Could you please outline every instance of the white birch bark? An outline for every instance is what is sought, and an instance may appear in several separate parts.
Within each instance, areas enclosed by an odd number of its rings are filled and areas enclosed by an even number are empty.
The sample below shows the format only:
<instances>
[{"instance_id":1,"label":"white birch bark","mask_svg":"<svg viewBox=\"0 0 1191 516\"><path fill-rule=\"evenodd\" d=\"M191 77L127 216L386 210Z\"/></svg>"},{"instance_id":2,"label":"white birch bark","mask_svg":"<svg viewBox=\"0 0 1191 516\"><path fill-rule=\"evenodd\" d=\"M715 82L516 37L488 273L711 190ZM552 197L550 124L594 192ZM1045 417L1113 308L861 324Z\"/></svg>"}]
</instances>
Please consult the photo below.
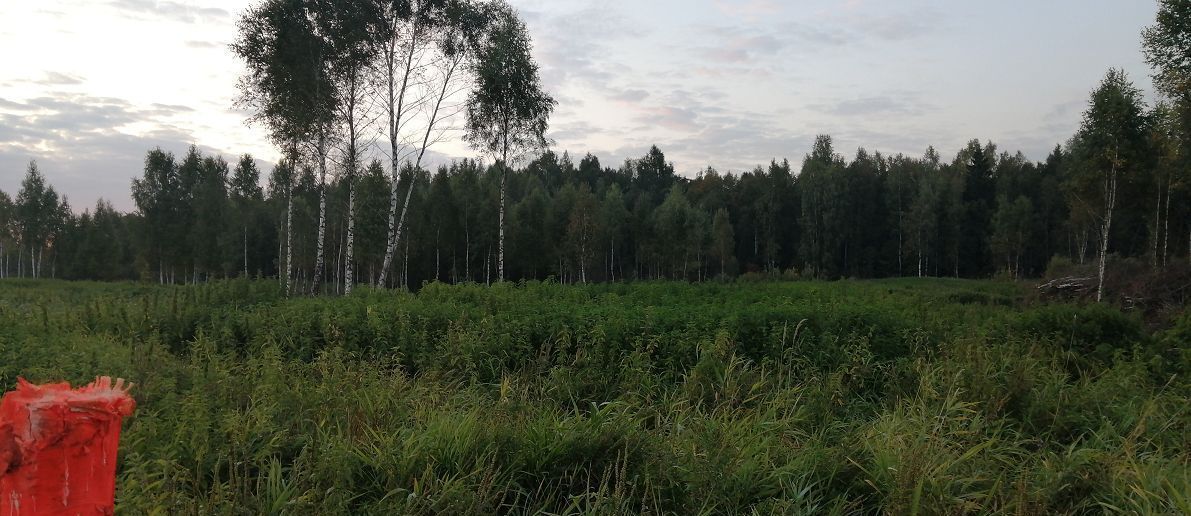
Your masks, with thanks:
<instances>
[{"instance_id":1,"label":"white birch bark","mask_svg":"<svg viewBox=\"0 0 1191 516\"><path fill-rule=\"evenodd\" d=\"M398 189L398 175L397 162L394 161L393 181L389 223L389 238L386 248L385 259L381 272L381 278L377 286L383 286L391 265L393 254L401 239L408 213L413 191L417 182L417 175L421 168L421 164L429 147L436 142L435 132L440 129L439 125L443 120L442 112L446 99L453 94L451 87L457 72L464 59L463 53L449 58L443 56L441 74L437 79L441 81L436 95L430 97L433 101L418 152L411 171L410 181L406 191L399 218L394 217L396 206L396 197ZM415 35L411 40L408 61L412 63L414 56L414 48L418 41L417 26L413 26ZM409 85L405 84L402 89Z\"/></svg>"},{"instance_id":2,"label":"white birch bark","mask_svg":"<svg viewBox=\"0 0 1191 516\"><path fill-rule=\"evenodd\" d=\"M343 269L343 291L345 295L350 295L353 289L355 281L354 266L354 238L356 187L356 176L358 169L358 143L356 111L357 100L359 92L359 78L358 73L353 73L349 80L349 94L347 99L345 117L348 127L347 155L346 164L346 178L348 190L348 208L346 218L346 248L343 252L344 256Z\"/></svg>"},{"instance_id":3,"label":"white birch bark","mask_svg":"<svg viewBox=\"0 0 1191 516\"><path fill-rule=\"evenodd\" d=\"M1100 248L1100 258L1098 270L1098 279L1097 302L1103 301L1104 287L1104 279L1106 267L1107 254L1109 237L1116 197L1117 183L1117 178L1116 163L1115 159L1105 180L1105 213L1102 224Z\"/></svg>"},{"instance_id":4,"label":"white birch bark","mask_svg":"<svg viewBox=\"0 0 1191 516\"><path fill-rule=\"evenodd\" d=\"M325 134L320 134L318 141L318 195L318 238L314 245L314 276L311 282L310 289L311 295L317 295L320 284L323 278L323 253L327 235L327 139Z\"/></svg>"},{"instance_id":5,"label":"white birch bark","mask_svg":"<svg viewBox=\"0 0 1191 516\"><path fill-rule=\"evenodd\" d=\"M388 124L387 129L390 143L391 175L391 190L387 238L384 257L377 285L382 288L386 283L396 247L398 235L398 223L397 219L399 191L399 178L401 166L401 146L399 138L405 106L406 94L414 67L414 59L419 37L417 24L413 24L408 38L408 48L402 61L398 62L398 18L394 14L391 28L393 37L385 53L386 74L388 90L387 100ZM402 73L400 90L396 87L397 73ZM402 218L408 205L408 191L402 214Z\"/></svg>"},{"instance_id":6,"label":"white birch bark","mask_svg":"<svg viewBox=\"0 0 1191 516\"><path fill-rule=\"evenodd\" d=\"M1172 174L1168 174L1167 180L1165 211L1163 237L1162 255L1161 264L1162 268L1166 266L1169 247L1169 230L1170 208L1170 196L1171 178Z\"/></svg>"},{"instance_id":7,"label":"white birch bark","mask_svg":"<svg viewBox=\"0 0 1191 516\"><path fill-rule=\"evenodd\" d=\"M498 222L499 226L498 251L498 281L504 282L505 277L505 263L504 259L505 253L505 214L507 183L507 167L504 166L502 161L499 200L499 207Z\"/></svg>"},{"instance_id":8,"label":"white birch bark","mask_svg":"<svg viewBox=\"0 0 1191 516\"><path fill-rule=\"evenodd\" d=\"M344 291L345 295L351 295L355 280L354 273L354 219L355 213L356 191L354 181L350 181L348 186L349 190L348 212L347 215L348 219L346 233L345 267L344 276Z\"/></svg>"},{"instance_id":9,"label":"white birch bark","mask_svg":"<svg viewBox=\"0 0 1191 516\"><path fill-rule=\"evenodd\" d=\"M293 194L294 186L292 180L287 187L286 241L285 272L285 290L287 298L293 291L292 270L293 272L293 233L292 229L293 213Z\"/></svg>"},{"instance_id":10,"label":"white birch bark","mask_svg":"<svg viewBox=\"0 0 1191 516\"><path fill-rule=\"evenodd\" d=\"M505 218L507 183L507 179L509 171L508 160L509 146L509 136L511 123L507 105L503 116L503 139L500 164L501 174L499 198L498 231L498 281L503 282L505 278Z\"/></svg>"},{"instance_id":11,"label":"white birch bark","mask_svg":"<svg viewBox=\"0 0 1191 516\"><path fill-rule=\"evenodd\" d=\"M278 253L277 257L278 271L277 278L279 282L279 286L285 287L285 280L281 271L284 264L284 243L279 235L278 242ZM284 224L280 224L279 230L284 228Z\"/></svg>"},{"instance_id":12,"label":"white birch bark","mask_svg":"<svg viewBox=\"0 0 1191 516\"><path fill-rule=\"evenodd\" d=\"M616 263L615 258L615 239L613 238L610 244L610 277L614 282L615 280Z\"/></svg>"}]
</instances>

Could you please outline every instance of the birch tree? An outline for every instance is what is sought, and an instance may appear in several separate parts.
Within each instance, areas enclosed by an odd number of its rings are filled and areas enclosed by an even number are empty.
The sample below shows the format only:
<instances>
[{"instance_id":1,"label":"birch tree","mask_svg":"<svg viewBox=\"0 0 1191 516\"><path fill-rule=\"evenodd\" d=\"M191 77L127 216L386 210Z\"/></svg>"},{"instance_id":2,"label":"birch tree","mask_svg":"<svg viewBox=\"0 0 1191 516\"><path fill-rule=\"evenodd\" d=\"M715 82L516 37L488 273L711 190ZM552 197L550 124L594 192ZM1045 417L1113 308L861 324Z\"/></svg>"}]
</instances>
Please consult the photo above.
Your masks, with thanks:
<instances>
[{"instance_id":1,"label":"birch tree","mask_svg":"<svg viewBox=\"0 0 1191 516\"><path fill-rule=\"evenodd\" d=\"M193 263L193 282L204 281L221 272L226 271L222 238L225 233L227 218L227 187L229 171L227 163L220 157L207 156L202 159L199 175L191 197L192 217L189 232L190 256Z\"/></svg>"},{"instance_id":2,"label":"birch tree","mask_svg":"<svg viewBox=\"0 0 1191 516\"><path fill-rule=\"evenodd\" d=\"M325 38L320 36L316 21L317 10L310 0L266 0L245 12L238 22L238 38L232 46L233 52L245 62L246 70L239 83L240 95L236 103L254 112L248 122L262 124L268 129L271 139L286 151L286 157L295 168L301 145L312 145L321 162L320 173L325 172L325 160L330 128L335 116L334 92L326 61L330 55ZM292 231L287 223L286 250L286 291L291 292L292 286L289 276L292 272ZM287 196L287 219L292 219L292 191ZM325 224L325 203L321 210L320 227ZM322 228L320 230L318 261L321 261ZM317 267L314 275L317 283L318 271Z\"/></svg>"},{"instance_id":3,"label":"birch tree","mask_svg":"<svg viewBox=\"0 0 1191 516\"><path fill-rule=\"evenodd\" d=\"M1163 216L1168 218L1169 208L1163 213L1163 199L1169 207L1172 179L1182 161L1180 139L1177 127L1177 121L1171 105L1165 102L1160 102L1151 113L1150 145L1155 159L1152 181L1155 193L1155 199L1149 243L1151 247L1150 255L1152 267L1165 266L1166 246L1164 241L1169 239L1169 220L1163 225Z\"/></svg>"},{"instance_id":4,"label":"birch tree","mask_svg":"<svg viewBox=\"0 0 1191 516\"><path fill-rule=\"evenodd\" d=\"M844 167L843 158L835 153L831 136L827 135L817 135L812 151L805 156L799 177L801 198L801 217L799 221L802 235L800 253L809 270L809 276L818 277L828 275L828 269L832 254L830 249L832 238L830 227L832 223L831 201L832 197L831 183Z\"/></svg>"},{"instance_id":5,"label":"birch tree","mask_svg":"<svg viewBox=\"0 0 1191 516\"><path fill-rule=\"evenodd\" d=\"M1181 104L1185 110L1191 102L1191 0L1159 0L1155 24L1142 31L1142 44L1146 60L1154 69L1154 85L1163 94Z\"/></svg>"},{"instance_id":6,"label":"birch tree","mask_svg":"<svg viewBox=\"0 0 1191 516\"><path fill-rule=\"evenodd\" d=\"M1021 257L1031 235L1031 223L1034 218L1034 210L1031 202L1026 196L1020 196L1012 201L1005 197L998 199L998 207L993 216L993 232L990 240L992 248L997 256L1005 258L1005 266L1008 273L1014 278L1021 279Z\"/></svg>"},{"instance_id":7,"label":"birch tree","mask_svg":"<svg viewBox=\"0 0 1191 516\"><path fill-rule=\"evenodd\" d=\"M588 266L592 255L594 235L598 230L598 204L589 187L585 184L578 187L567 222L567 238L579 275L578 281L584 284L588 282Z\"/></svg>"},{"instance_id":8,"label":"birch tree","mask_svg":"<svg viewBox=\"0 0 1191 516\"><path fill-rule=\"evenodd\" d=\"M376 3L351 0L316 0L320 12L317 21L328 53L327 64L333 92L334 126L337 132L335 140L342 143L342 159L339 167L348 192L344 265L344 292L349 295L355 282L354 254L356 186L361 159L361 149L369 144L361 138L368 128L372 116L368 80L369 68L381 50L376 35L380 33L380 5ZM325 181L320 181L320 217L317 265L321 266L326 228ZM316 282L321 276L321 267L315 273Z\"/></svg>"},{"instance_id":9,"label":"birch tree","mask_svg":"<svg viewBox=\"0 0 1191 516\"><path fill-rule=\"evenodd\" d=\"M460 96L466 89L465 73L476 52L476 45L488 25L485 11L480 4L466 0L425 0L399 1L385 0L378 11L382 21L380 25L380 79L387 119L386 130L389 142L391 184L387 239L377 287L386 285L409 212L411 196L415 185L412 173L403 200L400 195L400 172L408 162L415 172L420 169L429 148L442 141L462 107Z\"/></svg>"},{"instance_id":10,"label":"birch tree","mask_svg":"<svg viewBox=\"0 0 1191 516\"><path fill-rule=\"evenodd\" d=\"M1110 69L1098 88L1093 92L1079 130L1075 138L1077 150L1082 159L1082 169L1073 184L1077 199L1089 206L1099 226L1099 251L1097 301L1104 300L1104 280L1111 235L1114 211L1117 205L1118 186L1123 176L1127 181L1136 171L1145 151L1146 119L1140 91L1129 80L1122 70Z\"/></svg>"},{"instance_id":11,"label":"birch tree","mask_svg":"<svg viewBox=\"0 0 1191 516\"><path fill-rule=\"evenodd\" d=\"M1162 209L1162 249L1154 251L1162 257L1161 264L1165 266L1170 244L1171 197L1181 195L1182 203L1175 204L1185 210L1191 197L1187 167L1187 153L1181 150L1191 144L1191 0L1159 0L1155 24L1144 29L1142 36L1143 49L1147 63L1153 68L1154 85L1160 94L1171 101L1170 115L1177 132L1174 139L1174 151L1181 165L1166 172L1165 205ZM1186 225L1188 258L1191 259L1191 225L1187 216L1176 216L1175 221L1182 220Z\"/></svg>"},{"instance_id":12,"label":"birch tree","mask_svg":"<svg viewBox=\"0 0 1191 516\"><path fill-rule=\"evenodd\" d=\"M30 277L37 278L42 276L45 250L50 245L61 226L62 220L69 212L64 201L60 201L59 196L52 186L48 185L45 177L39 170L35 162L30 161L26 175L22 182L15 203L15 213L23 246L28 250Z\"/></svg>"},{"instance_id":13,"label":"birch tree","mask_svg":"<svg viewBox=\"0 0 1191 516\"><path fill-rule=\"evenodd\" d=\"M244 277L249 277L249 224L254 217L254 208L263 198L262 191L259 183L260 175L252 155L246 154L241 157L236 167L230 182L229 194L239 220L242 258L242 273Z\"/></svg>"},{"instance_id":14,"label":"birch tree","mask_svg":"<svg viewBox=\"0 0 1191 516\"><path fill-rule=\"evenodd\" d=\"M605 193L601 206L601 218L602 240L607 242L606 277L611 281L616 281L621 264L618 260L618 247L623 254L624 245L623 241L630 215L625 206L624 197L619 186L612 184ZM595 169L599 170L597 159ZM583 162L589 162L586 157ZM594 160L594 156L590 157Z\"/></svg>"},{"instance_id":15,"label":"birch tree","mask_svg":"<svg viewBox=\"0 0 1191 516\"><path fill-rule=\"evenodd\" d=\"M498 221L497 277L499 281L505 280L505 216L507 201L507 180L511 165L549 146L545 135L556 101L542 89L537 65L532 56L531 43L527 28L507 3L498 0L490 10L489 29L481 42L474 72L476 85L467 103L467 141L476 149L495 160L500 174Z\"/></svg>"},{"instance_id":16,"label":"birch tree","mask_svg":"<svg viewBox=\"0 0 1191 516\"><path fill-rule=\"evenodd\" d=\"M293 197L297 173L296 166L291 160L283 159L274 168L269 178L268 185L269 200L275 210L281 204L281 211L277 216L278 247L277 254L277 266L279 283L287 294L292 291L292 247Z\"/></svg>"},{"instance_id":17,"label":"birch tree","mask_svg":"<svg viewBox=\"0 0 1191 516\"><path fill-rule=\"evenodd\" d=\"M11 197L6 193L0 190L0 280L8 276L8 253L11 252L11 243L14 225L14 206Z\"/></svg>"}]
</instances>

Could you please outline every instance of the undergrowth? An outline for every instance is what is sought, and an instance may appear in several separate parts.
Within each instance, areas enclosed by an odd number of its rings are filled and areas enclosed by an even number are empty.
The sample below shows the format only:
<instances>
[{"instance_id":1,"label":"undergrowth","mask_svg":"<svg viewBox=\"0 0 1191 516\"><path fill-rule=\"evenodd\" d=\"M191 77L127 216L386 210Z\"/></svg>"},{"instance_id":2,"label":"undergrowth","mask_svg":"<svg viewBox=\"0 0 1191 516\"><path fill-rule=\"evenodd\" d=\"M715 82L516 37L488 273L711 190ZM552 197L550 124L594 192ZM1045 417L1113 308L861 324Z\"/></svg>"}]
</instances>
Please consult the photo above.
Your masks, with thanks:
<instances>
[{"instance_id":1,"label":"undergrowth","mask_svg":"<svg viewBox=\"0 0 1191 516\"><path fill-rule=\"evenodd\" d=\"M1191 385L1187 381L1191 316L1183 312L1168 329L1151 334L1136 316L1098 305L1025 303L1013 284L948 280L890 280L869 282L704 284L660 283L565 286L554 284L428 286L417 293L364 291L345 299L284 299L273 282L233 281L190 287L15 281L0 283L0 382L11 388L19 374L35 381L87 381L99 373L132 379L139 407L122 436L117 502L121 514L973 514L1191 513Z\"/></svg>"}]
</instances>

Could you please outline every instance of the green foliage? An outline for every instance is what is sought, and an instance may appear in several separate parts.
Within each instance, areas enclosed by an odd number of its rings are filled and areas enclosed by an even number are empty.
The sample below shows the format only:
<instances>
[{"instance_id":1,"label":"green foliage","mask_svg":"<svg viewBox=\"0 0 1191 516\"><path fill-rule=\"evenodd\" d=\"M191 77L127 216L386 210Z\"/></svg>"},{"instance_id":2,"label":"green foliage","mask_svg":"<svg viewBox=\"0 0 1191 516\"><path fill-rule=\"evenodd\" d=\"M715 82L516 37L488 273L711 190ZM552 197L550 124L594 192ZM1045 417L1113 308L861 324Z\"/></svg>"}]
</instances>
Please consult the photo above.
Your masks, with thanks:
<instances>
[{"instance_id":1,"label":"green foliage","mask_svg":"<svg viewBox=\"0 0 1191 516\"><path fill-rule=\"evenodd\" d=\"M1150 336L1136 319L1100 305L1027 305L1015 284L922 279L861 282L636 283L571 286L535 282L487 286L431 284L416 294L364 289L344 299L285 299L276 282L236 280L188 288L9 280L0 294L0 383L11 386L16 379L85 381L100 373L133 379L139 408L123 433L117 497L119 511L132 513L311 514L560 514L1063 513L1096 512L1176 513L1186 509L1189 413L1185 344L1191 323L1185 314L1169 330Z\"/></svg>"},{"instance_id":2,"label":"green foliage","mask_svg":"<svg viewBox=\"0 0 1191 516\"><path fill-rule=\"evenodd\" d=\"M545 149L548 144L545 135L556 101L542 89L537 65L533 58L528 30L513 8L504 1L491 3L485 13L488 28L478 45L478 57L474 66L475 86L467 100L466 140L476 149L507 167L525 157L527 153Z\"/></svg>"},{"instance_id":3,"label":"green foliage","mask_svg":"<svg viewBox=\"0 0 1191 516\"><path fill-rule=\"evenodd\" d=\"M1186 0L1159 0L1159 6L1155 24L1145 29L1142 34L1143 48L1147 61L1155 70L1155 84L1162 93L1183 103L1187 102L1191 93L1191 37L1191 3Z\"/></svg>"}]
</instances>

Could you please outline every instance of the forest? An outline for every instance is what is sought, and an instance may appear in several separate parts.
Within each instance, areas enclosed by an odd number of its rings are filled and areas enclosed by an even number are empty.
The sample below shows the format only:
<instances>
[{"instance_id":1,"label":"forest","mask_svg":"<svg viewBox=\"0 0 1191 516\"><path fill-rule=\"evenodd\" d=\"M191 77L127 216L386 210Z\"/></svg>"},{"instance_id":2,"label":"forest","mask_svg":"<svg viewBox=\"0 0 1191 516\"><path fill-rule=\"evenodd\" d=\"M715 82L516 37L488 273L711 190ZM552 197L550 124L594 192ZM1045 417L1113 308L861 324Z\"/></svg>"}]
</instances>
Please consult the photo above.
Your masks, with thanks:
<instances>
[{"instance_id":1,"label":"forest","mask_svg":"<svg viewBox=\"0 0 1191 516\"><path fill-rule=\"evenodd\" d=\"M1191 0L1160 0L1157 19L1141 36L1156 91L1151 101L1124 71L1110 68L1090 92L1078 129L1040 162L979 138L954 151L926 148L920 156L838 148L829 134L816 137L800 163L774 159L749 171L679 171L657 145L619 165L553 148L547 135L556 100L544 90L522 15L502 0L261 0L242 13L232 51L245 65L238 102L284 156L268 171L251 154L229 159L192 145L183 155L147 148L142 170L129 170L132 211L72 205L35 161L16 192L0 192L0 385L88 382L101 375L127 380L137 410L122 421L115 474L116 514L768 515L773 514L1191 514L1191 312L1191 174ZM427 156L459 134L477 156L434 165ZM4 480L38 468L37 459L2 450Z\"/></svg>"},{"instance_id":2,"label":"forest","mask_svg":"<svg viewBox=\"0 0 1191 516\"><path fill-rule=\"evenodd\" d=\"M1189 358L1191 314L1182 313L1155 331L1135 312L1099 303L1039 302L1029 289L1012 282L911 278L836 282L704 282L430 284L418 291L362 289L347 297L287 297L275 281L242 279L175 285L10 279L0 291L0 383L92 380L98 371L134 381L137 410L121 433L116 513L150 514L1185 514L1191 510Z\"/></svg>"},{"instance_id":3,"label":"forest","mask_svg":"<svg viewBox=\"0 0 1191 516\"><path fill-rule=\"evenodd\" d=\"M742 276L836 279L917 276L974 278L1042 276L1054 261L1103 269L1120 260L1136 260L1156 268L1191 260L1191 159L1183 150L1191 139L1185 2L1164 2L1156 23L1143 34L1143 50L1153 68L1157 99L1151 106L1126 72L1112 68L1090 93L1078 132L1039 162L976 138L950 156L932 147L917 156L835 148L829 135L818 136L800 164L776 160L750 171L679 173L658 146L619 165L550 149L546 131L555 101L541 89L528 35L515 10L501 2L430 2L411 14L381 2L314 2L303 11L295 1L270 0L245 13L234 50L248 66L240 101L286 152L280 163L265 172L249 154L230 162L192 147L184 156L150 149L130 188L137 210L120 214L106 200L80 210L50 185L53 173L30 162L19 191L0 194L0 276L191 283L230 277L278 278L290 292L347 292L356 284L416 289L431 281L454 283L553 279L566 283L659 279L694 281ZM461 131L480 157L427 168L423 158L439 141Z\"/></svg>"}]
</instances>

